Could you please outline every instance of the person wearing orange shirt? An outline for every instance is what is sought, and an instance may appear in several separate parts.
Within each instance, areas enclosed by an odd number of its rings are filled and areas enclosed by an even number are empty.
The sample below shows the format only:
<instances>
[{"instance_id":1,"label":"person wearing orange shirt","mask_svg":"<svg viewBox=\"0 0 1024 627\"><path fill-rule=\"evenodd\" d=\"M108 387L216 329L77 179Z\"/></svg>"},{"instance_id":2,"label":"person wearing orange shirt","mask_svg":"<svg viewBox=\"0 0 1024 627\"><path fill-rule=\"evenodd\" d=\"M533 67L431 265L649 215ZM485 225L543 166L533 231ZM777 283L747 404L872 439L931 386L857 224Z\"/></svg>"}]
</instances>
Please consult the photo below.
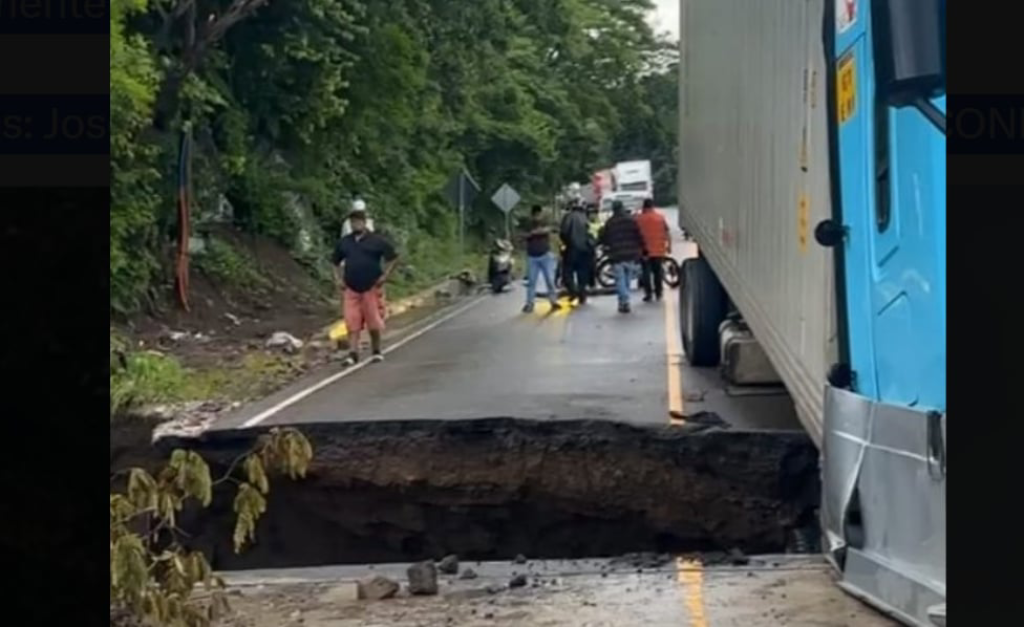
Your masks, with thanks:
<instances>
[{"instance_id":1,"label":"person wearing orange shirt","mask_svg":"<svg viewBox=\"0 0 1024 627\"><path fill-rule=\"evenodd\" d=\"M671 254L671 239L669 226L664 216L655 209L653 200L648 198L644 200L640 214L635 218L643 238L646 255L642 263L641 285L645 293L644 302L651 302L655 297L659 302L663 297L664 274L664 259Z\"/></svg>"}]
</instances>

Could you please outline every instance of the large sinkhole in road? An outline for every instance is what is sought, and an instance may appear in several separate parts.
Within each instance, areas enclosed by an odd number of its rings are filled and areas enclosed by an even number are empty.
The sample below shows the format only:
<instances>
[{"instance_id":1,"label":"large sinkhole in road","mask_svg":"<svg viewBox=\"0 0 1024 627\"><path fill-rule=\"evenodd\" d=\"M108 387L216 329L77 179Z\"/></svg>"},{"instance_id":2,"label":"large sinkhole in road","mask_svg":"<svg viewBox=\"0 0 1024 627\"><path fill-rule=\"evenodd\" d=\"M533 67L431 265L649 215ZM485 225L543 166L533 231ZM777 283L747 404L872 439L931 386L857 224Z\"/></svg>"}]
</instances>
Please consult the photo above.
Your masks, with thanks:
<instances>
[{"instance_id":1,"label":"large sinkhole in road","mask_svg":"<svg viewBox=\"0 0 1024 627\"><path fill-rule=\"evenodd\" d=\"M806 435L794 432L740 431L681 426L644 428L603 421L550 422L502 420L330 423L301 426L316 450L308 478L293 482L282 477L272 482L268 510L257 527L257 544L237 556L231 548L233 517L229 491L217 493L210 509L186 513L180 524L191 535L188 543L209 553L216 568L227 570L435 559L451 553L473 560L509 559L519 554L539 559L605 557L640 551L679 552L739 549L749 554L782 552L792 549L792 540L815 526L819 489L818 451ZM260 430L211 432L187 444L204 454L216 474L250 446ZM186 444L182 441L161 441L160 449Z\"/></svg>"}]
</instances>

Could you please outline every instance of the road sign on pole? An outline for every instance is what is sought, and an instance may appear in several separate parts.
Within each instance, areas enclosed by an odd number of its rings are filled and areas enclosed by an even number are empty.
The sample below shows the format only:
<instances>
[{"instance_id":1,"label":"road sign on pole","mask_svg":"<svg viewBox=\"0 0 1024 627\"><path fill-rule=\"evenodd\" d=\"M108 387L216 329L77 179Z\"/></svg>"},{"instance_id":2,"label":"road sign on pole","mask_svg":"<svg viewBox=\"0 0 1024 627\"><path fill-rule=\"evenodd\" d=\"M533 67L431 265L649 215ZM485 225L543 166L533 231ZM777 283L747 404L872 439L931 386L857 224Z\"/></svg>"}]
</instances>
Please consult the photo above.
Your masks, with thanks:
<instances>
[{"instance_id":1,"label":"road sign on pole","mask_svg":"<svg viewBox=\"0 0 1024 627\"><path fill-rule=\"evenodd\" d=\"M509 185L505 183L494 194L491 199L494 204L505 213L509 213L514 206L519 202L520 198L519 194Z\"/></svg>"},{"instance_id":2,"label":"road sign on pole","mask_svg":"<svg viewBox=\"0 0 1024 627\"><path fill-rule=\"evenodd\" d=\"M505 183L494 194L491 199L494 204L505 214L506 220L506 238L511 239L511 211L520 199L519 194L509 185Z\"/></svg>"}]
</instances>

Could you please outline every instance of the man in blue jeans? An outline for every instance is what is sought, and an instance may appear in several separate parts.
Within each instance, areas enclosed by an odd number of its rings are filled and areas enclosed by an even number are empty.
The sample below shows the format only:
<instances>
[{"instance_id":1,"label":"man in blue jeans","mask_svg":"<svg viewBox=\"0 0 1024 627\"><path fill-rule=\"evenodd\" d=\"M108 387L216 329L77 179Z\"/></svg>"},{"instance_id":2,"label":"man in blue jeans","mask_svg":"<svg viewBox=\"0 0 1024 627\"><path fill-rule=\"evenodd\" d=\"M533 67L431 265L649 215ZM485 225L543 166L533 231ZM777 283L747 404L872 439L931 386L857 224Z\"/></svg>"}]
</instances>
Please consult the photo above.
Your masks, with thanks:
<instances>
[{"instance_id":1,"label":"man in blue jeans","mask_svg":"<svg viewBox=\"0 0 1024 627\"><path fill-rule=\"evenodd\" d=\"M539 205L534 205L531 210L531 228L526 237L527 269L527 290L526 303L523 309L524 314L534 311L538 273L543 274L549 300L553 311L561 308L557 300L557 291L554 280L555 264L555 258L551 251L550 240L551 230L543 220L543 208Z\"/></svg>"},{"instance_id":2,"label":"man in blue jeans","mask_svg":"<svg viewBox=\"0 0 1024 627\"><path fill-rule=\"evenodd\" d=\"M613 213L602 229L599 236L601 244L606 247L609 260L613 263L620 313L630 313L630 286L639 269L639 263L645 255L643 238L638 223L625 209L622 201L614 201L612 207Z\"/></svg>"}]
</instances>

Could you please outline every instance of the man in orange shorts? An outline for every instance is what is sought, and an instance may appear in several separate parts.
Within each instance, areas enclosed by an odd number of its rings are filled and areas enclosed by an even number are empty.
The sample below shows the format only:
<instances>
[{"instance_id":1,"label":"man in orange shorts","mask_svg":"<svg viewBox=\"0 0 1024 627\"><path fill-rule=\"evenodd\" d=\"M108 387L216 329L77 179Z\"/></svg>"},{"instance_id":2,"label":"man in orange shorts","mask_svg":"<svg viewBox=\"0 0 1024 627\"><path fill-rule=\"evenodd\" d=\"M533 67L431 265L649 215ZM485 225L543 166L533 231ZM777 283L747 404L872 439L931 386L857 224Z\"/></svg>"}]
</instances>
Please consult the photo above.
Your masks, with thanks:
<instances>
[{"instance_id":1,"label":"man in orange shorts","mask_svg":"<svg viewBox=\"0 0 1024 627\"><path fill-rule=\"evenodd\" d=\"M359 350L361 333L364 328L368 331L371 339L372 361L382 361L381 337L384 327L382 297L382 289L397 264L398 256L391 244L384 238L368 229L365 209L357 208L348 215L352 231L338 241L332 258L336 277L342 290L343 312L349 338L350 352L345 361L346 365L355 365L360 359Z\"/></svg>"}]
</instances>

